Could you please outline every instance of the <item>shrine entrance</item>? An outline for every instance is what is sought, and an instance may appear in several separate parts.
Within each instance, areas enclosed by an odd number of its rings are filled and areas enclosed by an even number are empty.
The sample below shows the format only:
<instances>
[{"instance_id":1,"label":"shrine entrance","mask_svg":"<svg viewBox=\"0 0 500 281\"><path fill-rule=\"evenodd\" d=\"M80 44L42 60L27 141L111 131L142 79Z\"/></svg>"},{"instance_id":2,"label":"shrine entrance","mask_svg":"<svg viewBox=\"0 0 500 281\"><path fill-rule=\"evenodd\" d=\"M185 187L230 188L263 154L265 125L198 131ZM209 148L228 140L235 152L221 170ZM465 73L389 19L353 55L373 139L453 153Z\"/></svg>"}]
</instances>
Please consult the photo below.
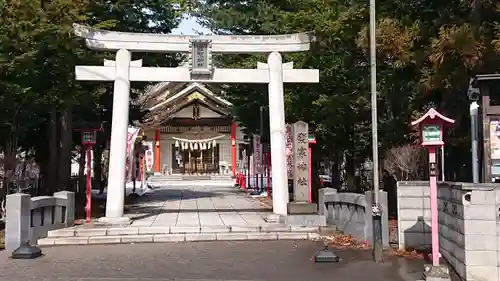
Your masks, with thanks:
<instances>
[{"instance_id":1,"label":"shrine entrance","mask_svg":"<svg viewBox=\"0 0 500 281\"><path fill-rule=\"evenodd\" d=\"M318 69L294 69L293 62L284 63L280 53L308 51L314 38L313 33L302 33L282 35L232 35L184 36L161 34L150 34L132 33L97 30L87 26L75 24L74 31L77 36L85 39L86 45L93 50L116 52L115 61L105 60L103 66L75 66L76 79L82 81L114 81L114 86L110 150L109 178L107 192L106 217L100 219L104 222L122 223L130 220L124 215L124 195L126 155L123 153L126 149L127 128L129 120L130 83L134 81L141 82L192 82L222 84L245 83L267 84L269 93L270 134L272 173L273 212L278 215L287 216L288 188L287 182L284 95L284 83L319 83L319 73ZM177 67L164 67L142 66L142 60L132 61L132 52L147 52L180 53L187 54L188 64ZM258 62L255 69L238 69L215 67L213 54L268 54L267 63ZM231 162L233 177L236 171L236 138L231 134L230 149L233 156Z\"/></svg>"},{"instance_id":2,"label":"shrine entrance","mask_svg":"<svg viewBox=\"0 0 500 281\"><path fill-rule=\"evenodd\" d=\"M174 152L172 155L172 174L199 175L203 175L216 174L220 173L219 164L219 144L205 148L191 149L192 148L183 149L172 144L172 151Z\"/></svg>"}]
</instances>

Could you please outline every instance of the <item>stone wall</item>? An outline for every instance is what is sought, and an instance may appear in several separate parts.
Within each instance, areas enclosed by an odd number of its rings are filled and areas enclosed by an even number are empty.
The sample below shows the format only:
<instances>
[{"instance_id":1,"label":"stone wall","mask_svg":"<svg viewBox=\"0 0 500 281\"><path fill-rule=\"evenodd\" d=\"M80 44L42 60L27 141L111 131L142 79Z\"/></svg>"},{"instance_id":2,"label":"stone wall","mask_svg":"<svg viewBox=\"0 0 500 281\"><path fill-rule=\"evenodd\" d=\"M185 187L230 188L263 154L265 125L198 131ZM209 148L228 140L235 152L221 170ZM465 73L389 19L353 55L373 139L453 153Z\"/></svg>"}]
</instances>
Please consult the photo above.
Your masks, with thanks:
<instances>
[{"instance_id":1,"label":"stone wall","mask_svg":"<svg viewBox=\"0 0 500 281\"><path fill-rule=\"evenodd\" d=\"M364 194L350 193L337 193L336 189L328 188L323 188L319 190L319 215L326 215L327 223L335 225L337 229L345 234L350 235L354 238L361 241L373 242L373 228L371 208L372 202L372 192L369 191ZM382 210L382 226L383 234L382 238L384 247L389 247L387 203L387 193L381 190L379 197Z\"/></svg>"},{"instance_id":2,"label":"stone wall","mask_svg":"<svg viewBox=\"0 0 500 281\"><path fill-rule=\"evenodd\" d=\"M441 255L463 280L478 281L500 281L500 226L499 222L500 206L500 184L479 184L440 182L438 186L438 196L439 242ZM399 248L431 248L430 207L430 195L428 182L398 182L398 212Z\"/></svg>"},{"instance_id":3,"label":"stone wall","mask_svg":"<svg viewBox=\"0 0 500 281\"><path fill-rule=\"evenodd\" d=\"M439 228L439 236L440 252L450 265L464 280L479 281L500 281L499 260L499 240L500 236L497 229L500 203L500 189L498 185L492 184L446 183L440 183L438 188Z\"/></svg>"},{"instance_id":4,"label":"stone wall","mask_svg":"<svg viewBox=\"0 0 500 281\"><path fill-rule=\"evenodd\" d=\"M5 241L5 248L8 250L14 250L19 247L22 243L29 242L36 245L37 240L46 236L48 231L56 229L68 227L74 224L75 197L73 192L62 191L53 194L55 196L46 196L32 197L27 194L19 193L8 195L6 202L6 218Z\"/></svg>"},{"instance_id":5,"label":"stone wall","mask_svg":"<svg viewBox=\"0 0 500 281\"><path fill-rule=\"evenodd\" d=\"M398 245L399 249L429 249L431 246L431 234L430 223L431 219L430 202L429 183L424 181L405 181L397 183L397 193L398 225Z\"/></svg>"}]
</instances>

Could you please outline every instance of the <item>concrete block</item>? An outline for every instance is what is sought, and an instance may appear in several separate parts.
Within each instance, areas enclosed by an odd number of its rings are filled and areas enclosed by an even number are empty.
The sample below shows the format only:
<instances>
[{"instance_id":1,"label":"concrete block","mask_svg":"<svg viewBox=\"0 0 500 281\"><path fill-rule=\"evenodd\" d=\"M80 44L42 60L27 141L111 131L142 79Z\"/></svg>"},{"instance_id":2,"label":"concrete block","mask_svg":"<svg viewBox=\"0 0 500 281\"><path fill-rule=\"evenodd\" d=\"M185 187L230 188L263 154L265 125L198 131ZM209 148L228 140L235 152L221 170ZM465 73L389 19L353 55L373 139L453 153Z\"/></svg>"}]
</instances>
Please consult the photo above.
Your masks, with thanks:
<instances>
[{"instance_id":1,"label":"concrete block","mask_svg":"<svg viewBox=\"0 0 500 281\"><path fill-rule=\"evenodd\" d=\"M261 227L261 232L284 232L292 230L290 226L272 225L264 225L262 226Z\"/></svg>"},{"instance_id":2,"label":"concrete block","mask_svg":"<svg viewBox=\"0 0 500 281\"><path fill-rule=\"evenodd\" d=\"M107 232L108 231L104 228L94 228L90 229L76 229L75 232L75 236L106 236Z\"/></svg>"},{"instance_id":3,"label":"concrete block","mask_svg":"<svg viewBox=\"0 0 500 281\"><path fill-rule=\"evenodd\" d=\"M317 232L319 231L319 227L317 226L291 226L290 231L293 232Z\"/></svg>"},{"instance_id":4,"label":"concrete block","mask_svg":"<svg viewBox=\"0 0 500 281\"><path fill-rule=\"evenodd\" d=\"M138 235L139 233L139 228L135 227L125 227L123 228L107 228L107 235L112 236L131 235Z\"/></svg>"},{"instance_id":5,"label":"concrete block","mask_svg":"<svg viewBox=\"0 0 500 281\"><path fill-rule=\"evenodd\" d=\"M468 206L464 206L464 213L463 218L467 220L496 220L497 212L496 206L494 205L470 205Z\"/></svg>"},{"instance_id":6,"label":"concrete block","mask_svg":"<svg viewBox=\"0 0 500 281\"><path fill-rule=\"evenodd\" d=\"M72 229L63 229L53 230L48 232L47 237L74 237L75 235L75 229L71 228Z\"/></svg>"},{"instance_id":7,"label":"concrete block","mask_svg":"<svg viewBox=\"0 0 500 281\"><path fill-rule=\"evenodd\" d=\"M277 240L278 238L277 232L257 232L255 233L247 233L247 239L250 240Z\"/></svg>"},{"instance_id":8,"label":"concrete block","mask_svg":"<svg viewBox=\"0 0 500 281\"><path fill-rule=\"evenodd\" d=\"M307 240L308 238L308 234L305 232L278 232L277 235L277 239L280 240Z\"/></svg>"},{"instance_id":9,"label":"concrete block","mask_svg":"<svg viewBox=\"0 0 500 281\"><path fill-rule=\"evenodd\" d=\"M259 232L261 231L261 227L249 226L231 226L230 228L231 232Z\"/></svg>"},{"instance_id":10,"label":"concrete block","mask_svg":"<svg viewBox=\"0 0 500 281\"><path fill-rule=\"evenodd\" d=\"M169 234L170 232L170 227L166 226L164 227L139 227L138 229L138 233L139 235L146 234Z\"/></svg>"},{"instance_id":11,"label":"concrete block","mask_svg":"<svg viewBox=\"0 0 500 281\"><path fill-rule=\"evenodd\" d=\"M89 238L87 237L59 237L61 238L56 238L54 241L54 245L84 245L89 243Z\"/></svg>"},{"instance_id":12,"label":"concrete block","mask_svg":"<svg viewBox=\"0 0 500 281\"><path fill-rule=\"evenodd\" d=\"M431 213L430 209L412 209L400 208L398 214L398 219L403 220L415 220L419 217L423 217L424 219L429 220L431 219Z\"/></svg>"},{"instance_id":13,"label":"concrete block","mask_svg":"<svg viewBox=\"0 0 500 281\"><path fill-rule=\"evenodd\" d=\"M293 214L291 215L300 214L317 214L318 212L318 208L317 204L313 203L301 202L291 202L287 204L287 210L288 214Z\"/></svg>"},{"instance_id":14,"label":"concrete block","mask_svg":"<svg viewBox=\"0 0 500 281\"><path fill-rule=\"evenodd\" d=\"M200 229L200 233L226 233L230 232L231 228L228 226L212 226L214 227L206 226L202 226Z\"/></svg>"},{"instance_id":15,"label":"concrete block","mask_svg":"<svg viewBox=\"0 0 500 281\"><path fill-rule=\"evenodd\" d=\"M184 242L185 240L185 234L157 234L153 235L153 242Z\"/></svg>"},{"instance_id":16,"label":"concrete block","mask_svg":"<svg viewBox=\"0 0 500 281\"><path fill-rule=\"evenodd\" d=\"M201 227L197 226L171 226L170 229L170 233L174 234L193 233L199 233Z\"/></svg>"},{"instance_id":17,"label":"concrete block","mask_svg":"<svg viewBox=\"0 0 500 281\"><path fill-rule=\"evenodd\" d=\"M465 262L466 266L490 266L495 267L498 265L497 260L497 252L496 250L484 251L472 251L470 250L466 252L466 257Z\"/></svg>"},{"instance_id":18,"label":"concrete block","mask_svg":"<svg viewBox=\"0 0 500 281\"><path fill-rule=\"evenodd\" d=\"M212 241L216 240L216 234L214 233L187 233L185 236L186 241Z\"/></svg>"},{"instance_id":19,"label":"concrete block","mask_svg":"<svg viewBox=\"0 0 500 281\"><path fill-rule=\"evenodd\" d=\"M424 277L425 281L451 281L450 275L448 267L443 265L437 266L428 265L424 265Z\"/></svg>"},{"instance_id":20,"label":"concrete block","mask_svg":"<svg viewBox=\"0 0 500 281\"><path fill-rule=\"evenodd\" d=\"M493 235L485 235L469 234L471 235L467 235L466 239L464 239L464 246L465 250L473 250L477 251L484 250L493 250L493 248L500 250L497 245L499 245L497 241L498 237Z\"/></svg>"},{"instance_id":21,"label":"concrete block","mask_svg":"<svg viewBox=\"0 0 500 281\"><path fill-rule=\"evenodd\" d=\"M492 235L496 235L497 231L496 221L489 221L469 220L465 220L464 223L465 232L467 235L472 234L481 234Z\"/></svg>"},{"instance_id":22,"label":"concrete block","mask_svg":"<svg viewBox=\"0 0 500 281\"><path fill-rule=\"evenodd\" d=\"M43 239L38 239L37 244L39 246L50 246L55 244L55 239L53 238L41 238Z\"/></svg>"},{"instance_id":23,"label":"concrete block","mask_svg":"<svg viewBox=\"0 0 500 281\"><path fill-rule=\"evenodd\" d=\"M317 215L308 215L305 214L301 215L289 215L285 217L285 224L292 226L326 226L326 218L325 216Z\"/></svg>"},{"instance_id":24,"label":"concrete block","mask_svg":"<svg viewBox=\"0 0 500 281\"><path fill-rule=\"evenodd\" d=\"M153 242L153 235L124 235L122 236L121 237L121 242L124 243L148 243Z\"/></svg>"},{"instance_id":25,"label":"concrete block","mask_svg":"<svg viewBox=\"0 0 500 281\"><path fill-rule=\"evenodd\" d=\"M466 273L465 280L476 280L481 281L485 280L486 281L497 280L498 276L498 267L496 266L466 266Z\"/></svg>"},{"instance_id":26,"label":"concrete block","mask_svg":"<svg viewBox=\"0 0 500 281\"><path fill-rule=\"evenodd\" d=\"M121 243L121 236L91 236L93 237L89 237L89 244L117 244Z\"/></svg>"},{"instance_id":27,"label":"concrete block","mask_svg":"<svg viewBox=\"0 0 500 281\"><path fill-rule=\"evenodd\" d=\"M224 241L243 240L247 240L247 236L246 233L242 232L234 232L232 233L216 233L216 240Z\"/></svg>"},{"instance_id":28,"label":"concrete block","mask_svg":"<svg viewBox=\"0 0 500 281\"><path fill-rule=\"evenodd\" d=\"M493 190L473 190L471 193L470 200L470 204L473 205L494 205L496 204L496 200L495 191Z\"/></svg>"},{"instance_id":29,"label":"concrete block","mask_svg":"<svg viewBox=\"0 0 500 281\"><path fill-rule=\"evenodd\" d=\"M400 208L409 209L429 209L430 211L430 198L408 198L402 197L404 198L400 198L398 203L399 203Z\"/></svg>"}]
</instances>

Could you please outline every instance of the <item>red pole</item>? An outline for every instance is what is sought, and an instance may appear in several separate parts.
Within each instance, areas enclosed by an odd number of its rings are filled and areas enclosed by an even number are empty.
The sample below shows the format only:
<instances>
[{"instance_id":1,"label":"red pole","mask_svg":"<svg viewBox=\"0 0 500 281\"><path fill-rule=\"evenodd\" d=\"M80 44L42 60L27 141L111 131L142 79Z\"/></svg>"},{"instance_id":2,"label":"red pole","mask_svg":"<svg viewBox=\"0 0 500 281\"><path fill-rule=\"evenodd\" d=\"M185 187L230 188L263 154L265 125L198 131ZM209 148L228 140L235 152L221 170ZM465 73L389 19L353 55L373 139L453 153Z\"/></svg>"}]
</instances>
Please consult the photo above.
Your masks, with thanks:
<instances>
[{"instance_id":1,"label":"red pole","mask_svg":"<svg viewBox=\"0 0 500 281\"><path fill-rule=\"evenodd\" d=\"M88 224L91 220L91 179L92 181L91 172L92 172L91 167L91 154L92 148L91 144L86 146L87 165L86 186L86 208L85 206L86 214L86 221Z\"/></svg>"},{"instance_id":2,"label":"red pole","mask_svg":"<svg viewBox=\"0 0 500 281\"><path fill-rule=\"evenodd\" d=\"M234 178L236 175L236 162L237 156L236 143L236 135L237 125L235 121L232 121L231 128L231 156L232 174Z\"/></svg>"},{"instance_id":3,"label":"red pole","mask_svg":"<svg viewBox=\"0 0 500 281\"><path fill-rule=\"evenodd\" d=\"M270 198L271 196L271 154L269 153L267 153L267 184L268 182L267 191L267 197Z\"/></svg>"},{"instance_id":4,"label":"red pole","mask_svg":"<svg viewBox=\"0 0 500 281\"><path fill-rule=\"evenodd\" d=\"M155 152L154 157L155 167L155 171L156 173L160 173L161 171L160 163L161 163L160 159L161 155L160 146L160 138L161 132L160 134L160 129L156 129L155 134Z\"/></svg>"}]
</instances>

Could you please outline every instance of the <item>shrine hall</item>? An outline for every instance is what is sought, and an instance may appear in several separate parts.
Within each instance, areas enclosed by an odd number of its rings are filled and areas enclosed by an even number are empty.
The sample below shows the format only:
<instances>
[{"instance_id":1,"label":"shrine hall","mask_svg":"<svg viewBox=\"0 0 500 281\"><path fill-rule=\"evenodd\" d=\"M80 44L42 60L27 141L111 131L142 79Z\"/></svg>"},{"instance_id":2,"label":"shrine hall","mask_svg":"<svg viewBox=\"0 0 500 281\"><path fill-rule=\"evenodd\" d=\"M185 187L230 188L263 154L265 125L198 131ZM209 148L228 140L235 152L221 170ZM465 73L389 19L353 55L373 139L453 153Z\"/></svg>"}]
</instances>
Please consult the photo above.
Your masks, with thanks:
<instances>
[{"instance_id":1,"label":"shrine hall","mask_svg":"<svg viewBox=\"0 0 500 281\"><path fill-rule=\"evenodd\" d=\"M141 126L144 133L149 140L154 140L154 172L166 174L209 175L220 174L235 175L238 157L241 153L239 147L244 148L246 143L243 139L243 133L234 120L231 111L232 104L223 97L223 89L218 85L195 83L179 83L165 82L149 87L144 94L144 100L141 105L146 114Z\"/></svg>"}]
</instances>

